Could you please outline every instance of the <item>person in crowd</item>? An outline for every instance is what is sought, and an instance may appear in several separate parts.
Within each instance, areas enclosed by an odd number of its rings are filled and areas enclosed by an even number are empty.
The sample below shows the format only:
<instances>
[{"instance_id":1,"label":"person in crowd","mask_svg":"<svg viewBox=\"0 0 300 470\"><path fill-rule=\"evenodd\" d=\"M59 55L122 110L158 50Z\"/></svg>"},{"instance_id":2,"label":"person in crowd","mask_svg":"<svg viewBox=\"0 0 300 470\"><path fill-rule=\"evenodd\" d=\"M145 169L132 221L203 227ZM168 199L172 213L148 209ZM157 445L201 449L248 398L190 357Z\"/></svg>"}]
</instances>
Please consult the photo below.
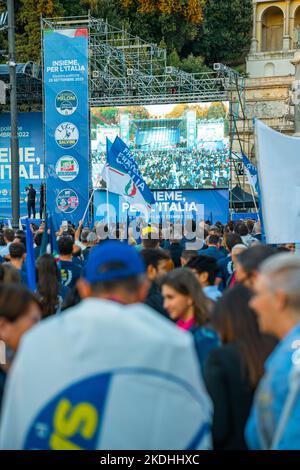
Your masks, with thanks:
<instances>
[{"instance_id":1,"label":"person in crowd","mask_svg":"<svg viewBox=\"0 0 300 470\"><path fill-rule=\"evenodd\" d=\"M136 250L140 251L144 249L158 249L160 246L159 231L156 227L152 227L148 226L147 227L143 227L141 233L141 243L140 245L136 245Z\"/></svg>"},{"instance_id":2,"label":"person in crowd","mask_svg":"<svg viewBox=\"0 0 300 470\"><path fill-rule=\"evenodd\" d=\"M38 258L36 265L37 279L37 294L42 307L42 314L44 318L60 312L62 301L60 294L60 273L56 262L52 255L48 254L44 254Z\"/></svg>"},{"instance_id":3,"label":"person in crowd","mask_svg":"<svg viewBox=\"0 0 300 470\"><path fill-rule=\"evenodd\" d=\"M181 267L181 257L183 250L183 245L182 240L175 239L171 239L165 246L165 248L169 253L172 260L175 268L180 267Z\"/></svg>"},{"instance_id":4,"label":"person in crowd","mask_svg":"<svg viewBox=\"0 0 300 470\"><path fill-rule=\"evenodd\" d=\"M13 355L17 351L21 337L24 333L38 322L41 318L41 306L35 295L28 291L24 286L0 282L0 339L5 345L5 364L0 363L0 410L2 401L5 381L8 370L10 366Z\"/></svg>"},{"instance_id":5,"label":"person in crowd","mask_svg":"<svg viewBox=\"0 0 300 470\"><path fill-rule=\"evenodd\" d=\"M233 269L232 275L228 278L227 283L227 287L231 288L232 287L237 283L236 274L236 270L237 262L239 254L247 250L248 248L243 244L238 244L233 247L231 252L232 262L232 271Z\"/></svg>"},{"instance_id":6,"label":"person in crowd","mask_svg":"<svg viewBox=\"0 0 300 470\"><path fill-rule=\"evenodd\" d=\"M5 228L3 232L3 234L5 245L4 247L0 249L0 255L2 258L6 258L9 254L9 245L13 242L15 238L15 234L14 230L9 228Z\"/></svg>"},{"instance_id":7,"label":"person in crowd","mask_svg":"<svg viewBox=\"0 0 300 470\"><path fill-rule=\"evenodd\" d=\"M185 265L193 258L198 256L198 252L195 250L183 250L182 254L181 255L181 267L187 266Z\"/></svg>"},{"instance_id":8,"label":"person in crowd","mask_svg":"<svg viewBox=\"0 0 300 470\"><path fill-rule=\"evenodd\" d=\"M97 245L99 241L96 233L92 231L87 235L87 244L90 249Z\"/></svg>"},{"instance_id":9,"label":"person in crowd","mask_svg":"<svg viewBox=\"0 0 300 470\"><path fill-rule=\"evenodd\" d=\"M299 395L296 395L295 408L288 409L284 406L289 403L288 399L292 386L291 378L293 369L298 362L299 352L300 328L300 256L289 253L282 253L269 258L261 265L255 281L254 296L251 301L251 307L255 310L261 332L272 334L279 340L279 344L265 363L265 373L258 387L246 429L246 437L249 448L262 450L275 449L299 449Z\"/></svg>"},{"instance_id":10,"label":"person in crowd","mask_svg":"<svg viewBox=\"0 0 300 470\"><path fill-rule=\"evenodd\" d=\"M145 304L151 307L163 315L168 318L168 314L164 308L163 303L163 299L159 285L161 279L168 271L168 262L170 258L166 251L159 249L145 249L141 251L141 255L144 261L146 268L147 277L151 284L147 296L145 300Z\"/></svg>"},{"instance_id":11,"label":"person in crowd","mask_svg":"<svg viewBox=\"0 0 300 470\"><path fill-rule=\"evenodd\" d=\"M235 227L235 232L239 235L240 235L242 239L242 243L248 247L249 247L253 244L255 244L259 241L250 234L247 226L246 223L242 222L238 222Z\"/></svg>"},{"instance_id":12,"label":"person in crowd","mask_svg":"<svg viewBox=\"0 0 300 470\"><path fill-rule=\"evenodd\" d=\"M35 206L36 202L36 190L34 189L32 184L28 184L30 185L27 188L26 186L27 196L27 200L28 216L29 220L31 217L31 212L33 213L33 217L35 220L36 216L36 210Z\"/></svg>"},{"instance_id":13,"label":"person in crowd","mask_svg":"<svg viewBox=\"0 0 300 470\"><path fill-rule=\"evenodd\" d=\"M73 250L73 238L69 235L64 235L58 239L59 262L61 283L62 287L62 294L64 298L68 289L74 287L78 279L80 278L82 270L78 264L74 263L72 254Z\"/></svg>"},{"instance_id":14,"label":"person in crowd","mask_svg":"<svg viewBox=\"0 0 300 470\"><path fill-rule=\"evenodd\" d=\"M258 246L253 246L241 252L237 257L235 261L235 277L237 282L241 283L250 289L252 289L254 285L256 277L257 277L260 264L265 260L276 253L276 249L274 247L263 245L256 245Z\"/></svg>"},{"instance_id":15,"label":"person in crowd","mask_svg":"<svg viewBox=\"0 0 300 470\"><path fill-rule=\"evenodd\" d=\"M34 250L36 260L40 255L41 245L42 244L43 232L39 231L34 234L34 245L35 243Z\"/></svg>"},{"instance_id":16,"label":"person in crowd","mask_svg":"<svg viewBox=\"0 0 300 470\"><path fill-rule=\"evenodd\" d=\"M26 245L26 235L24 231L19 229L15 231L15 237L13 243L22 243L25 247Z\"/></svg>"},{"instance_id":17,"label":"person in crowd","mask_svg":"<svg viewBox=\"0 0 300 470\"><path fill-rule=\"evenodd\" d=\"M251 291L240 285L236 286L225 292L222 298L216 303L211 319L212 325L221 337L222 347L211 352L206 363L204 376L207 389L214 403L213 434L214 449L233 449L237 450L246 449L246 445L244 437L244 428L249 415L255 389L264 372L264 362L273 349L276 343L274 338L266 337L260 333L255 313L248 305L251 298Z\"/></svg>"},{"instance_id":18,"label":"person in crowd","mask_svg":"<svg viewBox=\"0 0 300 470\"><path fill-rule=\"evenodd\" d=\"M219 346L220 343L218 335L206 325L208 318L208 302L199 285L196 275L189 268L178 268L167 274L162 280L162 293L164 300L164 307L167 311L170 317L177 325L181 329L189 331L193 334L197 353L201 369L203 370L209 352L213 349Z\"/></svg>"},{"instance_id":19,"label":"person in crowd","mask_svg":"<svg viewBox=\"0 0 300 470\"><path fill-rule=\"evenodd\" d=\"M82 256L84 260L86 260L88 256L90 249L90 247L87 239L89 234L90 234L91 230L87 227L83 228L83 222L81 219L75 232L75 240L74 244L80 248L81 250Z\"/></svg>"},{"instance_id":20,"label":"person in crowd","mask_svg":"<svg viewBox=\"0 0 300 470\"><path fill-rule=\"evenodd\" d=\"M0 449L99 449L103 448L144 449L170 448L174 449L191 448L203 449L210 448L211 403L200 377L192 338L146 305L141 304L145 299L149 285L145 275L145 267L141 257L135 248L116 241L105 241L92 250L88 259L84 276L78 283L78 289L83 300L64 315L56 315L31 330L24 338L14 363L6 389L0 431ZM43 430L51 426L52 433L39 433L42 415ZM79 396L78 400L74 403L74 396Z\"/></svg>"},{"instance_id":21,"label":"person in crowd","mask_svg":"<svg viewBox=\"0 0 300 470\"><path fill-rule=\"evenodd\" d=\"M218 275L221 279L221 281L218 287L222 291L227 287L229 279L233 276L234 270L233 262L232 257L232 252L233 248L237 245L242 244L242 240L240 236L235 233L229 232L225 232L224 237L224 244L226 248L228 253L226 257L219 259L217 262L219 270Z\"/></svg>"},{"instance_id":22,"label":"person in crowd","mask_svg":"<svg viewBox=\"0 0 300 470\"><path fill-rule=\"evenodd\" d=\"M45 183L41 183L40 188L40 210L39 208L40 219L43 219L45 206L46 196L46 185Z\"/></svg>"},{"instance_id":23,"label":"person in crowd","mask_svg":"<svg viewBox=\"0 0 300 470\"><path fill-rule=\"evenodd\" d=\"M18 270L8 262L3 262L5 263L0 264L0 282L5 284L9 283L13 283L20 284L21 282L21 276Z\"/></svg>"},{"instance_id":24,"label":"person in crowd","mask_svg":"<svg viewBox=\"0 0 300 470\"><path fill-rule=\"evenodd\" d=\"M220 237L217 235L209 235L207 238L207 248L204 250L200 250L197 254L213 257L217 260L224 258L225 254L220 251Z\"/></svg>"},{"instance_id":25,"label":"person in crowd","mask_svg":"<svg viewBox=\"0 0 300 470\"><path fill-rule=\"evenodd\" d=\"M255 222L253 229L253 235L257 240L261 242L262 240L262 234L261 223L259 219L257 222Z\"/></svg>"},{"instance_id":26,"label":"person in crowd","mask_svg":"<svg viewBox=\"0 0 300 470\"><path fill-rule=\"evenodd\" d=\"M251 219L246 219L246 221L245 221L248 231L248 232L250 235L254 235L253 232L254 230L255 220Z\"/></svg>"},{"instance_id":27,"label":"person in crowd","mask_svg":"<svg viewBox=\"0 0 300 470\"><path fill-rule=\"evenodd\" d=\"M222 295L219 289L215 284L218 272L217 262L215 258L204 255L198 255L197 257L193 257L187 264L186 267L190 268L196 275L198 279L200 285L206 297L214 302Z\"/></svg>"},{"instance_id":28,"label":"person in crowd","mask_svg":"<svg viewBox=\"0 0 300 470\"><path fill-rule=\"evenodd\" d=\"M10 244L9 248L9 252L10 264L19 272L22 284L27 285L27 273L25 269L24 268L24 263L26 256L26 251L25 246L21 243L17 243L15 242Z\"/></svg>"}]
</instances>

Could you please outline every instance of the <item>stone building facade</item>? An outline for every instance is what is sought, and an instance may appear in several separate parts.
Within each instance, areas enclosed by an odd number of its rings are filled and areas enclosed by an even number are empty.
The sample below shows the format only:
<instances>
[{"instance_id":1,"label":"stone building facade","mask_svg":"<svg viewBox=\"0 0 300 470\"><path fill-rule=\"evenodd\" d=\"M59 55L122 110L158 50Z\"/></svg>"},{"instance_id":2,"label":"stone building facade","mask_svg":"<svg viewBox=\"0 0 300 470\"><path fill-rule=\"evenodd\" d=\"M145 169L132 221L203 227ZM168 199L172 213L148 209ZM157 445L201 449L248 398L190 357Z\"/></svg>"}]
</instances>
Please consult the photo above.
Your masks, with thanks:
<instances>
[{"instance_id":1,"label":"stone building facade","mask_svg":"<svg viewBox=\"0 0 300 470\"><path fill-rule=\"evenodd\" d=\"M244 149L249 156L253 156L253 130L252 121L253 117L259 118L272 128L290 135L294 133L293 85L295 78L295 68L292 63L296 50L300 48L300 0L253 0L253 29L250 54L249 52L246 63L247 78L245 82L245 109L246 121L238 124L244 145Z\"/></svg>"}]
</instances>

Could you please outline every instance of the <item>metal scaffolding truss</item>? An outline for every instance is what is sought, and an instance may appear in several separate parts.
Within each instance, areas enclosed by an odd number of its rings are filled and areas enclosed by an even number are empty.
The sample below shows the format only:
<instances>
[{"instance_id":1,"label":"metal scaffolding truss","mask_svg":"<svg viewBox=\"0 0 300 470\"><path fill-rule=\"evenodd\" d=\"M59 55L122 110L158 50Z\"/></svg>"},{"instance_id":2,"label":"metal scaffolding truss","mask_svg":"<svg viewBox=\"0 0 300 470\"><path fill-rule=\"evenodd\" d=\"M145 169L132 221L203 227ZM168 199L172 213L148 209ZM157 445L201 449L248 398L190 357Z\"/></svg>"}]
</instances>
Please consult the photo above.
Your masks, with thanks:
<instances>
[{"instance_id":1,"label":"metal scaffolding truss","mask_svg":"<svg viewBox=\"0 0 300 470\"><path fill-rule=\"evenodd\" d=\"M17 95L18 104L21 105L23 104L30 105L41 102L42 90L42 73L40 65L37 64L31 61L21 64L16 64ZM10 77L9 74L9 68L8 64L0 64L0 79L6 84L8 90L9 88ZM7 100L9 101L10 94L7 92Z\"/></svg>"},{"instance_id":2,"label":"metal scaffolding truss","mask_svg":"<svg viewBox=\"0 0 300 470\"><path fill-rule=\"evenodd\" d=\"M110 25L105 20L88 17L77 17L46 19L42 19L42 29L59 29L71 27L87 27L89 31L89 56L90 72L89 76L90 102L91 106L123 105L192 102L210 102L225 101L229 99L230 89L237 78L238 81L238 74L222 64L216 64L215 71L196 74L188 73L175 67L167 66L166 51L155 44L147 43L140 38L129 34L123 29L119 29Z\"/></svg>"}]
</instances>

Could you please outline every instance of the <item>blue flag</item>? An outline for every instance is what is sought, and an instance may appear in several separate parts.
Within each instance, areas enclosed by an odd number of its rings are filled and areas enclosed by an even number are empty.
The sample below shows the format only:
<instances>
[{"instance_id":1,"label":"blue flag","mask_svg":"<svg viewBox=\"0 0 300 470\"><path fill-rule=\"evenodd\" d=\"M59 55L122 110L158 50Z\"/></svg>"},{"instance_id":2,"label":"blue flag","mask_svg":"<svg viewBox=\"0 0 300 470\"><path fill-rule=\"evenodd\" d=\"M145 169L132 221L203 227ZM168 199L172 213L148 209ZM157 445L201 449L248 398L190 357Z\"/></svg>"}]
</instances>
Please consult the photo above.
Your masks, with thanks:
<instances>
[{"instance_id":1,"label":"blue flag","mask_svg":"<svg viewBox=\"0 0 300 470\"><path fill-rule=\"evenodd\" d=\"M53 217L49 216L49 220L48 222L50 230L50 238L51 254L55 257L59 256L58 255L58 246L56 237L56 233L52 218Z\"/></svg>"},{"instance_id":2,"label":"blue flag","mask_svg":"<svg viewBox=\"0 0 300 470\"><path fill-rule=\"evenodd\" d=\"M107 164L103 173L103 178L106 182L108 191L121 195L131 204L141 204L145 205L149 208L156 202L152 193L139 171L138 166L130 150L124 142L117 136L113 144L107 139Z\"/></svg>"},{"instance_id":3,"label":"blue flag","mask_svg":"<svg viewBox=\"0 0 300 470\"><path fill-rule=\"evenodd\" d=\"M249 182L255 191L259 194L259 185L257 168L253 165L244 153L242 155L243 162L246 172Z\"/></svg>"},{"instance_id":4,"label":"blue flag","mask_svg":"<svg viewBox=\"0 0 300 470\"><path fill-rule=\"evenodd\" d=\"M36 276L35 257L33 239L33 235L30 226L30 222L27 218L26 223L26 256L25 263L27 274L27 281L28 287L31 291L35 291L36 289Z\"/></svg>"}]
</instances>

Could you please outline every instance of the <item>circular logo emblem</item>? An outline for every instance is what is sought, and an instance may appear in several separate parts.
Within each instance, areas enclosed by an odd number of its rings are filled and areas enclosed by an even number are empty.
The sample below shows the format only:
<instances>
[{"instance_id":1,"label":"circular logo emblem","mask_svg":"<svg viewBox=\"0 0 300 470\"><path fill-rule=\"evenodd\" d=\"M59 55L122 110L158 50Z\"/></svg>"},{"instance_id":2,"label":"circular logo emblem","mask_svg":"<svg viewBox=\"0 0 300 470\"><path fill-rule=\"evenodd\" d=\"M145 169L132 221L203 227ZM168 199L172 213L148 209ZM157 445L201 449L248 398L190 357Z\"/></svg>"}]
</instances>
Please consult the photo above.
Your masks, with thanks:
<instances>
[{"instance_id":1,"label":"circular logo emblem","mask_svg":"<svg viewBox=\"0 0 300 470\"><path fill-rule=\"evenodd\" d=\"M77 161L74 157L70 156L67 155L62 157L57 161L55 171L56 171L56 175L63 181L70 181L74 180L77 176L79 171L79 166Z\"/></svg>"},{"instance_id":2,"label":"circular logo emblem","mask_svg":"<svg viewBox=\"0 0 300 470\"><path fill-rule=\"evenodd\" d=\"M70 91L66 90L62 91L56 95L55 103L56 109L58 113L64 116L69 116L73 114L76 110L78 105L78 102L76 94Z\"/></svg>"},{"instance_id":3,"label":"circular logo emblem","mask_svg":"<svg viewBox=\"0 0 300 470\"><path fill-rule=\"evenodd\" d=\"M79 204L79 201L78 196L74 190L70 189L65 189L61 191L60 191L56 198L56 204L58 209L62 212L66 213L70 213L74 212L77 208Z\"/></svg>"},{"instance_id":4,"label":"circular logo emblem","mask_svg":"<svg viewBox=\"0 0 300 470\"><path fill-rule=\"evenodd\" d=\"M77 144L79 137L79 132L77 127L73 124L69 122L64 122L61 124L56 128L54 136L57 144L61 147L64 148L69 148L73 147Z\"/></svg>"}]
</instances>

